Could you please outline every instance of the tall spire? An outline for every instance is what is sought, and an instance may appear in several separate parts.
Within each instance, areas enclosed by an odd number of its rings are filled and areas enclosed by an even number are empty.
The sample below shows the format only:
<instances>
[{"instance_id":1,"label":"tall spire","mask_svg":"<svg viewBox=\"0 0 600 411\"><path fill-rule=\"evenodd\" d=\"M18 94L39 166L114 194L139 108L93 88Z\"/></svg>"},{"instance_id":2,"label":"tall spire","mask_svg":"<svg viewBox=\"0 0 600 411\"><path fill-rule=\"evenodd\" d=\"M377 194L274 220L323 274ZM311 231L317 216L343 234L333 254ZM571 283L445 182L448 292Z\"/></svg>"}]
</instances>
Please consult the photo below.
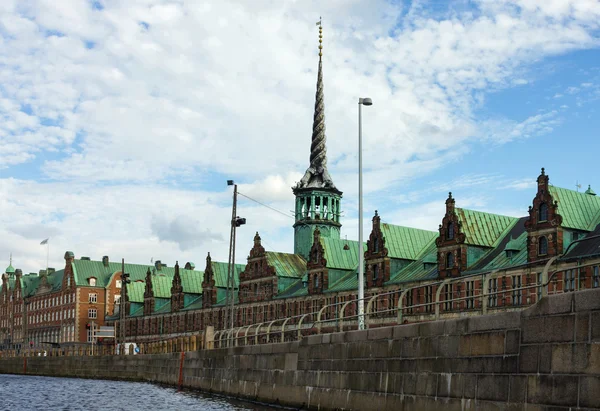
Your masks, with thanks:
<instances>
[{"instance_id":1,"label":"tall spire","mask_svg":"<svg viewBox=\"0 0 600 411\"><path fill-rule=\"evenodd\" d=\"M322 39L322 21L316 22L319 27L319 57L317 83L314 112L310 161L310 165L302 179L295 188L336 188L327 169L325 122L324 95L323 88L322 48L323 50Z\"/></svg>"}]
</instances>

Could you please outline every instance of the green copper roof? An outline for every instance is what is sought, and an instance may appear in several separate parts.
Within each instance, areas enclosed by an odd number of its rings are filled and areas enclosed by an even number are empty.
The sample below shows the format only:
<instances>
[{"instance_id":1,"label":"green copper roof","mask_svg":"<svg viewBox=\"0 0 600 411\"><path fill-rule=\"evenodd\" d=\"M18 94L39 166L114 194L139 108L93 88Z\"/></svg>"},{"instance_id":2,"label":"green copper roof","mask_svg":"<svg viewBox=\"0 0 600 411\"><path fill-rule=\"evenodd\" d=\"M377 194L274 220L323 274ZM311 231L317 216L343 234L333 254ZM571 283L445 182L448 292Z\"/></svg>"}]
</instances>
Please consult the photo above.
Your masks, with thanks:
<instances>
[{"instance_id":1,"label":"green copper roof","mask_svg":"<svg viewBox=\"0 0 600 411\"><path fill-rule=\"evenodd\" d=\"M585 194L591 195L595 196L597 194L591 189L591 185L588 185L588 188L585 192Z\"/></svg>"},{"instance_id":2,"label":"green copper roof","mask_svg":"<svg viewBox=\"0 0 600 411\"><path fill-rule=\"evenodd\" d=\"M182 282L183 292L187 294L201 294L202 290L203 272L180 269L180 275Z\"/></svg>"},{"instance_id":3,"label":"green copper roof","mask_svg":"<svg viewBox=\"0 0 600 411\"><path fill-rule=\"evenodd\" d=\"M219 288L227 288L228 267L228 263L219 262L215 261L211 261L212 268L214 274L215 286ZM241 264L234 264L234 277L235 287L237 287L239 283L239 276L241 272L245 269L245 265Z\"/></svg>"},{"instance_id":4,"label":"green copper roof","mask_svg":"<svg viewBox=\"0 0 600 411\"><path fill-rule=\"evenodd\" d=\"M145 282L133 281L127 285L127 289L128 297L130 302L143 303L144 301L145 286Z\"/></svg>"},{"instance_id":5,"label":"green copper roof","mask_svg":"<svg viewBox=\"0 0 600 411\"><path fill-rule=\"evenodd\" d=\"M423 248L417 257L417 259L401 269L397 272L391 272L390 279L386 284L402 283L437 278L437 267L430 267L426 269L424 264L425 262L437 264L437 257L435 239L434 238Z\"/></svg>"},{"instance_id":6,"label":"green copper roof","mask_svg":"<svg viewBox=\"0 0 600 411\"><path fill-rule=\"evenodd\" d=\"M277 276L280 277L287 277L300 278L306 273L306 261L298 255L271 251L267 251L266 254L268 264L274 268Z\"/></svg>"},{"instance_id":7,"label":"green copper roof","mask_svg":"<svg viewBox=\"0 0 600 411\"><path fill-rule=\"evenodd\" d=\"M385 239L385 246L388 251L388 257L393 258L411 260L415 260L419 254L430 241L438 236L437 232L430 231L406 227L383 223L381 226L381 230Z\"/></svg>"},{"instance_id":8,"label":"green copper roof","mask_svg":"<svg viewBox=\"0 0 600 411\"><path fill-rule=\"evenodd\" d=\"M5 273L8 274L14 274L15 272L15 271L14 267L10 264L9 265L5 270Z\"/></svg>"},{"instance_id":9,"label":"green copper roof","mask_svg":"<svg viewBox=\"0 0 600 411\"><path fill-rule=\"evenodd\" d=\"M358 267L358 242L350 240L321 237L320 240L323 246L327 263L327 268L333 269L354 270ZM363 245L363 250L367 251L366 242ZM344 248L347 244L347 249Z\"/></svg>"},{"instance_id":10,"label":"green copper roof","mask_svg":"<svg viewBox=\"0 0 600 411\"><path fill-rule=\"evenodd\" d=\"M505 216L459 208L455 208L461 225L461 231L466 235L465 244L472 245L487 247L494 247L517 222L517 218Z\"/></svg>"},{"instance_id":11,"label":"green copper roof","mask_svg":"<svg viewBox=\"0 0 600 411\"><path fill-rule=\"evenodd\" d=\"M203 307L203 297L201 296L197 296L197 298L190 300L189 303L184 306L183 310L191 310L202 309Z\"/></svg>"},{"instance_id":12,"label":"green copper roof","mask_svg":"<svg viewBox=\"0 0 600 411\"><path fill-rule=\"evenodd\" d=\"M519 240L511 238L506 245L504 249L506 251L520 251L521 248L520 247L521 245Z\"/></svg>"},{"instance_id":13,"label":"green copper roof","mask_svg":"<svg viewBox=\"0 0 600 411\"><path fill-rule=\"evenodd\" d=\"M163 274L157 275L152 275L152 287L153 293L155 298L166 298L170 299L171 297L172 277L168 277Z\"/></svg>"},{"instance_id":14,"label":"green copper roof","mask_svg":"<svg viewBox=\"0 0 600 411\"><path fill-rule=\"evenodd\" d=\"M550 185L549 190L554 200L558 202L558 212L563 218L562 227L569 228L587 231L593 231L596 226L600 223L600 197L567 189L551 186Z\"/></svg>"},{"instance_id":15,"label":"green copper roof","mask_svg":"<svg viewBox=\"0 0 600 411\"><path fill-rule=\"evenodd\" d=\"M511 239L503 251L499 253L489 262L483 267L479 267L475 270L465 272L465 274L469 274L479 272L492 271L498 269L502 269L523 264L527 262L527 232L523 231L516 239ZM510 257L507 256L506 250L514 251L514 254Z\"/></svg>"},{"instance_id":16,"label":"green copper roof","mask_svg":"<svg viewBox=\"0 0 600 411\"><path fill-rule=\"evenodd\" d=\"M334 283L329 285L329 289L325 290L325 293L337 292L349 290L354 290L358 288L358 275L356 271L351 271Z\"/></svg>"}]
</instances>

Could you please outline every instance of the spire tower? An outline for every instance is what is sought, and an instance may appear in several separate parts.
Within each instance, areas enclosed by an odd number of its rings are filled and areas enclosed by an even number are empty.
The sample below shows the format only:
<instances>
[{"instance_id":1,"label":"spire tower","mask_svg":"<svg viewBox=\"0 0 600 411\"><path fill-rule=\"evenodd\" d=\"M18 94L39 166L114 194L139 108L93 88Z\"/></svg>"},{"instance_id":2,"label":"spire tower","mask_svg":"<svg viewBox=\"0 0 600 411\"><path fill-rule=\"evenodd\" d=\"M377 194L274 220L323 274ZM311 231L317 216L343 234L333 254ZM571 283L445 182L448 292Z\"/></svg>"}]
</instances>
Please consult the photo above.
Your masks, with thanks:
<instances>
[{"instance_id":1,"label":"spire tower","mask_svg":"<svg viewBox=\"0 0 600 411\"><path fill-rule=\"evenodd\" d=\"M313 233L316 228L320 229L321 237L327 237L340 238L340 201L343 194L335 186L327 169L327 161L323 74L322 54L323 48L323 33L322 20L316 23L319 28L319 58L311 143L310 162L309 166L302 178L293 189L296 198L295 217L295 253L301 255L308 260L308 254L312 246Z\"/></svg>"}]
</instances>

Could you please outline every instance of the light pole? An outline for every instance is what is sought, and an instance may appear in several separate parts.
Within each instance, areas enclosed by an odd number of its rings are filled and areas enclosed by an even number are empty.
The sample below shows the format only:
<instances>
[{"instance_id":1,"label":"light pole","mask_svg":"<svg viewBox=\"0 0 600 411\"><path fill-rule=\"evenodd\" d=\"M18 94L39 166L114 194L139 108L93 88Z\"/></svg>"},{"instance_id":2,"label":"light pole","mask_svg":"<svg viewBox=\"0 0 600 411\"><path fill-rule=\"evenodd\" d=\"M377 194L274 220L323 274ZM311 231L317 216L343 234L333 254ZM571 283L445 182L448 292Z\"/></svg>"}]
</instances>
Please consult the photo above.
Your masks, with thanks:
<instances>
[{"instance_id":1,"label":"light pole","mask_svg":"<svg viewBox=\"0 0 600 411\"><path fill-rule=\"evenodd\" d=\"M358 169L359 183L359 218L358 247L359 261L358 296L358 330L365 330L364 305L364 261L363 238L363 205L362 182L362 106L371 106L373 101L369 98L359 98L358 105L358 122L359 126L358 141L358 159L359 165Z\"/></svg>"},{"instance_id":2,"label":"light pole","mask_svg":"<svg viewBox=\"0 0 600 411\"><path fill-rule=\"evenodd\" d=\"M234 307L235 295L234 297L235 282L234 278L235 272L235 254L236 232L236 228L246 224L246 219L236 215L237 211L237 184L235 184L233 180L227 180L227 185L230 186L234 185L232 213L228 265L228 278L226 304L225 312L229 311L229 316L225 314L225 323L223 329L227 329L228 328L233 329L235 323L234 320ZM229 319L229 325L227 323Z\"/></svg>"}]
</instances>

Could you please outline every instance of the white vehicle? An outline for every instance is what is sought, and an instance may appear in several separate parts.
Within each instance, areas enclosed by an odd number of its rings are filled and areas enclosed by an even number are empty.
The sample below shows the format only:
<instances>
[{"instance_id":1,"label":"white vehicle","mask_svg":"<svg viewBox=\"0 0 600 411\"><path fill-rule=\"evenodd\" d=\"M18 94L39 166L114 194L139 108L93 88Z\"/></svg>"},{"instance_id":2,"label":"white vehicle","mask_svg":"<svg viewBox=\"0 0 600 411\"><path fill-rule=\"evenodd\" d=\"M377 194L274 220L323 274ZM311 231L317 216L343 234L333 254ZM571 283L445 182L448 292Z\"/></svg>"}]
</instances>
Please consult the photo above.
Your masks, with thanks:
<instances>
[{"instance_id":1,"label":"white vehicle","mask_svg":"<svg viewBox=\"0 0 600 411\"><path fill-rule=\"evenodd\" d=\"M120 355L120 349L122 345L124 345L125 349L124 354L126 355L130 355L128 354L133 353L133 355L135 355L139 354L139 348L136 343L131 342L127 342L123 344L119 344L116 347L116 355Z\"/></svg>"}]
</instances>

